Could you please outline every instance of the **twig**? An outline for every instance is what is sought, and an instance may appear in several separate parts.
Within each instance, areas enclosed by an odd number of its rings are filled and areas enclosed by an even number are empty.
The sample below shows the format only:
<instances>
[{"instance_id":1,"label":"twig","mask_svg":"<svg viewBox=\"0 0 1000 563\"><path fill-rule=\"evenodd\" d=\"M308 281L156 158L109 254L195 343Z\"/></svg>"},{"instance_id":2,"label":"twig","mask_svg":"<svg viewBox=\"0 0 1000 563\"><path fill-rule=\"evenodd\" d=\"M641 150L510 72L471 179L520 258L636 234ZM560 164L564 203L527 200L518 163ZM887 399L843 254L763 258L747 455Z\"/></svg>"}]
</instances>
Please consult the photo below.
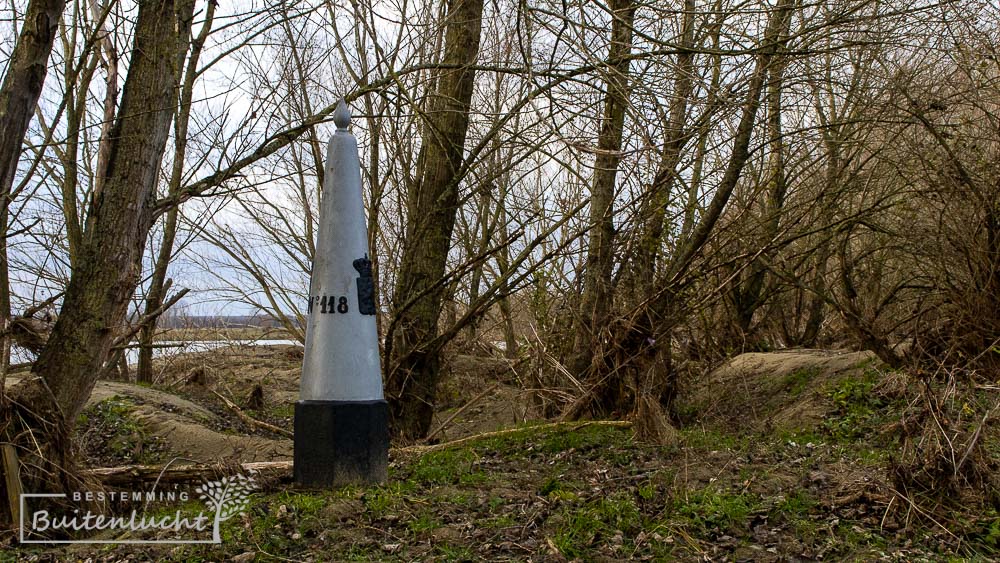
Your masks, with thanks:
<instances>
[{"instance_id":1,"label":"twig","mask_svg":"<svg viewBox=\"0 0 1000 563\"><path fill-rule=\"evenodd\" d=\"M213 394L220 398L229 409L233 411L242 420L248 424L261 428L289 437L293 437L293 433L289 431L262 421L253 418L243 412L241 408L223 395L214 390L211 390Z\"/></svg>"},{"instance_id":2,"label":"twig","mask_svg":"<svg viewBox=\"0 0 1000 563\"><path fill-rule=\"evenodd\" d=\"M934 518L927 512L919 507L915 502L905 495L891 487L886 487L897 496L907 502L911 508L923 516L927 518L936 525L953 538L960 541L961 539Z\"/></svg>"},{"instance_id":3,"label":"twig","mask_svg":"<svg viewBox=\"0 0 1000 563\"><path fill-rule=\"evenodd\" d=\"M1000 402L991 409L985 413L981 421L977 426L973 435L970 439L964 453L954 469L954 475L957 477L961 468L970 454L972 453L981 435L983 428L991 414L998 408L1000 408Z\"/></svg>"},{"instance_id":4,"label":"twig","mask_svg":"<svg viewBox=\"0 0 1000 563\"><path fill-rule=\"evenodd\" d=\"M189 288L183 288L168 299L153 311L140 317L137 321L124 332L116 337L112 344L112 347L117 347L125 343L141 330L144 325L154 320L181 299L190 291Z\"/></svg>"},{"instance_id":5,"label":"twig","mask_svg":"<svg viewBox=\"0 0 1000 563\"><path fill-rule=\"evenodd\" d=\"M450 425L452 421L480 400L498 388L501 384L497 383L492 386L471 399L443 422L425 438L425 441L430 441L444 429Z\"/></svg>"},{"instance_id":6,"label":"twig","mask_svg":"<svg viewBox=\"0 0 1000 563\"><path fill-rule=\"evenodd\" d=\"M587 426L605 426L627 428L633 426L631 421L587 421L585 422L558 422L520 428L514 428L484 433L466 437L449 442L431 445L417 445L400 448L396 451L407 453L417 453L421 454L448 448L476 440L501 436L527 431L565 427L571 432Z\"/></svg>"}]
</instances>

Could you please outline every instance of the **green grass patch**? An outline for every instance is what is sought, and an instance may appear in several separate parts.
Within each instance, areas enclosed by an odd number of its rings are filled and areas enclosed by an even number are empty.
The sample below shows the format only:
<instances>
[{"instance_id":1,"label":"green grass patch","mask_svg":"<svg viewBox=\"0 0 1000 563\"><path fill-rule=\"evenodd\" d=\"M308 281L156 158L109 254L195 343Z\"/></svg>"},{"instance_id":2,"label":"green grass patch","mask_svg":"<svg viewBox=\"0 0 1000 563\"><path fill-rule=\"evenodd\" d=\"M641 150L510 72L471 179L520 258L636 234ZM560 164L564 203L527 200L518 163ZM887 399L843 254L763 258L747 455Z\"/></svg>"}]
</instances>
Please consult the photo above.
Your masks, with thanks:
<instances>
[{"instance_id":1,"label":"green grass patch","mask_svg":"<svg viewBox=\"0 0 1000 563\"><path fill-rule=\"evenodd\" d=\"M975 519L970 527L971 529L967 536L972 545L969 551L979 555L995 556L1000 553L1000 513L996 510L991 508L986 510L981 517Z\"/></svg>"},{"instance_id":2,"label":"green grass patch","mask_svg":"<svg viewBox=\"0 0 1000 563\"><path fill-rule=\"evenodd\" d=\"M631 432L624 432L618 427L602 425L587 425L577 428L560 429L546 433L541 439L538 446L539 450L546 453L556 453L571 450L589 450L613 444L628 448L632 443Z\"/></svg>"},{"instance_id":3,"label":"green grass patch","mask_svg":"<svg viewBox=\"0 0 1000 563\"><path fill-rule=\"evenodd\" d=\"M562 554L571 558L585 558L591 546L614 536L619 531L626 537L632 537L642 526L642 518L639 510L632 498L622 495L615 495L608 498L604 498L589 502L582 506L568 508L560 515L555 533L552 539L553 543Z\"/></svg>"},{"instance_id":4,"label":"green grass patch","mask_svg":"<svg viewBox=\"0 0 1000 563\"><path fill-rule=\"evenodd\" d=\"M408 497L415 489L414 483L407 481L393 481L383 486L375 487L369 489L365 491L361 498L367 510L370 511L372 517L377 519L382 517L403 504Z\"/></svg>"},{"instance_id":5,"label":"green grass patch","mask_svg":"<svg viewBox=\"0 0 1000 563\"><path fill-rule=\"evenodd\" d=\"M274 418L279 419L294 418L294 404L281 404L265 408L262 410L258 410L250 411L266 418Z\"/></svg>"},{"instance_id":6,"label":"green grass patch","mask_svg":"<svg viewBox=\"0 0 1000 563\"><path fill-rule=\"evenodd\" d=\"M474 464L480 457L473 449L465 448L461 449L449 449L428 453L420 457L414 465L409 479L422 484L475 484L485 482L488 476L483 472L475 469Z\"/></svg>"},{"instance_id":7,"label":"green grass patch","mask_svg":"<svg viewBox=\"0 0 1000 563\"><path fill-rule=\"evenodd\" d=\"M573 501L579 497L576 492L580 487L573 483L563 480L561 476L551 477L544 482L538 491L539 496L547 497L556 500Z\"/></svg>"},{"instance_id":8,"label":"green grass patch","mask_svg":"<svg viewBox=\"0 0 1000 563\"><path fill-rule=\"evenodd\" d=\"M872 434L873 430L885 422L889 401L877 392L876 387L881 376L877 370L869 369L864 372L860 378L849 378L841 380L827 391L827 397L833 404L835 412L823 422L824 429L835 439L842 441L855 441Z\"/></svg>"},{"instance_id":9,"label":"green grass patch","mask_svg":"<svg viewBox=\"0 0 1000 563\"><path fill-rule=\"evenodd\" d=\"M816 537L819 531L819 525L816 518L811 515L812 511L817 507L818 503L808 492L797 490L790 493L776 503L769 512L770 519L775 522L787 523L794 529L797 537L804 540Z\"/></svg>"},{"instance_id":10,"label":"green grass patch","mask_svg":"<svg viewBox=\"0 0 1000 563\"><path fill-rule=\"evenodd\" d=\"M749 438L745 436L738 436L734 434L696 427L682 429L680 432L683 444L689 448L704 450L725 450L744 451L749 445Z\"/></svg>"},{"instance_id":11,"label":"green grass patch","mask_svg":"<svg viewBox=\"0 0 1000 563\"><path fill-rule=\"evenodd\" d=\"M432 513L427 512L423 512L414 519L408 522L407 525L410 531L418 534L436 529L440 527L441 523L436 519Z\"/></svg>"},{"instance_id":12,"label":"green grass patch","mask_svg":"<svg viewBox=\"0 0 1000 563\"><path fill-rule=\"evenodd\" d=\"M501 529L514 527L520 525L517 519L515 519L513 515L509 514L498 515L481 521L480 525L486 528L495 529Z\"/></svg>"},{"instance_id":13,"label":"green grass patch","mask_svg":"<svg viewBox=\"0 0 1000 563\"><path fill-rule=\"evenodd\" d=\"M326 493L316 493L284 491L273 495L263 496L253 495L245 512L249 517L250 527L244 526L242 519L237 517L223 523L221 533L223 544L244 545L259 544L264 551L290 553L298 546L296 540L292 539L292 534L313 535L325 530L326 524L323 511L335 497Z\"/></svg>"},{"instance_id":14,"label":"green grass patch","mask_svg":"<svg viewBox=\"0 0 1000 563\"><path fill-rule=\"evenodd\" d=\"M760 504L756 497L747 493L737 493L706 488L692 493L685 498L675 498L673 509L675 516L679 516L686 526L700 535L720 536L727 533L734 536L740 535L745 527L748 515Z\"/></svg>"},{"instance_id":15,"label":"green grass patch","mask_svg":"<svg viewBox=\"0 0 1000 563\"><path fill-rule=\"evenodd\" d=\"M440 544L435 546L435 550L442 559L444 561L474 561L477 559L473 551L468 546L454 546L447 544Z\"/></svg>"},{"instance_id":16,"label":"green grass patch","mask_svg":"<svg viewBox=\"0 0 1000 563\"><path fill-rule=\"evenodd\" d=\"M883 549L886 545L886 539L873 530L865 528L853 522L847 521L842 521L837 524L833 536L837 538L836 551L844 553L850 553L864 548L873 547L879 549Z\"/></svg>"},{"instance_id":17,"label":"green grass patch","mask_svg":"<svg viewBox=\"0 0 1000 563\"><path fill-rule=\"evenodd\" d=\"M162 460L166 447L162 440L149 434L145 428L133 415L136 405L129 397L115 395L84 410L77 418L77 427L81 429L80 433L83 449L103 463L143 463L152 464Z\"/></svg>"},{"instance_id":18,"label":"green grass patch","mask_svg":"<svg viewBox=\"0 0 1000 563\"><path fill-rule=\"evenodd\" d=\"M820 367L815 366L798 369L786 375L782 383L782 387L789 393L793 395L799 395L805 390L813 379L821 373Z\"/></svg>"},{"instance_id":19,"label":"green grass patch","mask_svg":"<svg viewBox=\"0 0 1000 563\"><path fill-rule=\"evenodd\" d=\"M539 452L546 454L558 453L571 450L580 451L587 451L612 444L626 448L633 447L631 429L597 423L561 423L557 425L532 423L528 422L512 432L499 436L493 436L476 441L473 447L510 459L517 459L529 456Z\"/></svg>"}]
</instances>

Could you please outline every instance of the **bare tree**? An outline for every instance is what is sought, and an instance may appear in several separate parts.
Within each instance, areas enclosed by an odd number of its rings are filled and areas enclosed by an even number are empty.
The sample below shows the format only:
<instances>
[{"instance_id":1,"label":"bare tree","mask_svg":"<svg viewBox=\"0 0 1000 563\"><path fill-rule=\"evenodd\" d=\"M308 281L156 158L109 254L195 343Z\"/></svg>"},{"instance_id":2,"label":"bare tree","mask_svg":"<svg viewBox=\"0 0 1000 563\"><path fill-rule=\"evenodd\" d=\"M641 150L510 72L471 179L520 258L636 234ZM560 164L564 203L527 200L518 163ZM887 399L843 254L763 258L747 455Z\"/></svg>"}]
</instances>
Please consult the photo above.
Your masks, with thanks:
<instances>
[{"instance_id":1,"label":"bare tree","mask_svg":"<svg viewBox=\"0 0 1000 563\"><path fill-rule=\"evenodd\" d=\"M10 347L9 330L11 319L11 304L7 233L9 228L11 191L22 143L39 98L48 68L48 61L56 34L59 19L65 5L64 0L34 0L29 3L24 16L24 22L0 88L0 130L3 134L0 138L0 231L3 237L0 241L0 331L4 332L0 346L0 401L4 395L4 380L10 360Z\"/></svg>"},{"instance_id":2,"label":"bare tree","mask_svg":"<svg viewBox=\"0 0 1000 563\"><path fill-rule=\"evenodd\" d=\"M634 370L633 405L614 405L620 408L630 406L640 424L639 431L646 438L657 440L668 439L669 427L661 412L661 401L670 409L676 395L677 375L671 368L669 344L672 332L685 308L678 296L698 253L708 241L738 182L749 155L749 148L768 71L776 54L782 47L782 34L792 13L793 0L782 0L771 13L763 35L742 107L740 119L733 141L733 148L718 187L700 219L686 239L677 242L675 253L665 263L660 278L662 286L645 301L638 304L613 332L616 337L604 354L607 367L595 378L588 391L568 408L564 416L575 418L595 409L609 389L618 384L626 370Z\"/></svg>"},{"instance_id":3,"label":"bare tree","mask_svg":"<svg viewBox=\"0 0 1000 563\"><path fill-rule=\"evenodd\" d=\"M114 143L109 161L107 177L101 191L94 194L88 214L79 261L74 268L53 333L32 369L32 377L12 391L3 413L4 432L10 442L23 446L42 467L52 468L61 488L69 485L67 469L73 467L67 434L85 403L110 352L116 329L122 325L128 304L138 282L143 245L156 215L155 185L176 104L176 91L180 76L179 58L187 50L194 3L166 0L140 4L131 64L126 78L121 106L111 135ZM36 438L25 444L24 424L35 431ZM52 478L47 470L33 476L43 482ZM39 442L38 433L49 438Z\"/></svg>"},{"instance_id":4,"label":"bare tree","mask_svg":"<svg viewBox=\"0 0 1000 563\"><path fill-rule=\"evenodd\" d=\"M167 210L164 216L163 233L146 297L144 313L146 321L141 327L139 339L140 350L136 381L149 383L153 381L152 363L153 349L153 341L158 314L162 309L169 286L167 282L167 271L174 252L174 244L178 227L179 206L174 206ZM174 122L174 154L168 186L168 193L173 195L180 189L184 176L185 157L187 150L189 124L194 86L201 54L213 24L216 6L215 2L208 2L200 32L193 40L180 88L177 113Z\"/></svg>"},{"instance_id":5,"label":"bare tree","mask_svg":"<svg viewBox=\"0 0 1000 563\"><path fill-rule=\"evenodd\" d=\"M568 363L571 372L581 374L588 370L595 359L594 353L600 349L610 317L613 297L612 276L614 265L614 205L616 194L616 179L621 158L622 140L626 111L629 104L629 70L636 5L628 0L609 1L608 9L612 18L606 75L606 91L598 136L590 200L590 229L580 308L580 319L573 356Z\"/></svg>"},{"instance_id":6,"label":"bare tree","mask_svg":"<svg viewBox=\"0 0 1000 563\"><path fill-rule=\"evenodd\" d=\"M407 204L408 220L396 289L393 298L393 313L398 319L398 330L386 336L392 343L386 354L389 362L386 382L393 432L404 439L422 438L430 427L440 373L438 350L427 350L427 344L436 337L443 288L438 284L444 275L458 203L458 190L475 76L474 64L479 50L483 5L482 0L449 0L445 23L445 39L441 67L434 79L434 91L429 98L420 153L417 161L414 181L409 190Z\"/></svg>"}]
</instances>

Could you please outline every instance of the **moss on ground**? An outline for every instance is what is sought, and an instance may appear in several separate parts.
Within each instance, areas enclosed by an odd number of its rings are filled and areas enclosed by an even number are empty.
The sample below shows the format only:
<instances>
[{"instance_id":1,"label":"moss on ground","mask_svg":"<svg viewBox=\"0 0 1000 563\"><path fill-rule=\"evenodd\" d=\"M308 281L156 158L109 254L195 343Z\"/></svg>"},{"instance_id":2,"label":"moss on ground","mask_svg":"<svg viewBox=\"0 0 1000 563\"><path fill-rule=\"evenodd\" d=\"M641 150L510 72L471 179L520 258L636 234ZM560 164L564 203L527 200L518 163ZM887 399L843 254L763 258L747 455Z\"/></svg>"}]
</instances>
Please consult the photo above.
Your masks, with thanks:
<instances>
[{"instance_id":1,"label":"moss on ground","mask_svg":"<svg viewBox=\"0 0 1000 563\"><path fill-rule=\"evenodd\" d=\"M116 395L87 408L78 416L77 425L83 451L93 465L110 466L138 463L150 464L162 461L167 449L166 445L160 438L150 435L144 426L134 415L136 405L132 399Z\"/></svg>"}]
</instances>

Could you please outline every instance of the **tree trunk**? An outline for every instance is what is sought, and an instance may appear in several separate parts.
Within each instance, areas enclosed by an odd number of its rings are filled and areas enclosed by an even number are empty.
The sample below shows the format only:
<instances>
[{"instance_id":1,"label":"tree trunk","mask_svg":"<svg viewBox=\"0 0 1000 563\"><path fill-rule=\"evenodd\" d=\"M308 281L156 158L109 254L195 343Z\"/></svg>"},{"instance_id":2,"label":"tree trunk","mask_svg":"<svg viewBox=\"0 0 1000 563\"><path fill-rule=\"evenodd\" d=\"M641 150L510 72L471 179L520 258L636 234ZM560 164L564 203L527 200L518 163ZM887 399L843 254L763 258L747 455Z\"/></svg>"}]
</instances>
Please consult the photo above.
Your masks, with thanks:
<instances>
[{"instance_id":1,"label":"tree trunk","mask_svg":"<svg viewBox=\"0 0 1000 563\"><path fill-rule=\"evenodd\" d=\"M67 487L72 463L68 437L76 417L85 404L110 353L115 331L121 326L139 278L143 248L154 218L156 181L176 104L176 90L179 73L176 54L187 45L193 8L193 0L140 2L133 49L119 114L112 130L112 144L104 190L91 201L78 263L74 266L59 316L49 340L32 369L32 377L10 391L12 409L4 409L7 439L26 446L25 451L38 457L37 487ZM23 424L33 429L43 451L25 443ZM62 481L57 485L44 475L48 469Z\"/></svg>"},{"instance_id":2,"label":"tree trunk","mask_svg":"<svg viewBox=\"0 0 1000 563\"><path fill-rule=\"evenodd\" d=\"M642 204L639 214L642 229L631 267L632 282L635 299L644 299L652 292L655 282L656 263L661 245L667 208L683 148L692 134L687 128L687 113L688 101L694 89L694 78L696 74L694 64L694 29L696 5L694 0L685 0L682 28L682 50L677 56L671 103L669 109L668 126L665 142L655 176Z\"/></svg>"},{"instance_id":3,"label":"tree trunk","mask_svg":"<svg viewBox=\"0 0 1000 563\"><path fill-rule=\"evenodd\" d=\"M613 246L615 231L613 220L613 207L616 189L616 178L620 161L625 116L629 101L629 54L631 53L635 7L633 0L612 0L609 4L612 20L606 82L607 90L598 136L597 151L590 202L588 251L583 273L584 283L573 353L567 364L572 374L578 375L588 371L604 349L601 334L607 327L612 308L612 273L614 261Z\"/></svg>"},{"instance_id":4,"label":"tree trunk","mask_svg":"<svg viewBox=\"0 0 1000 563\"><path fill-rule=\"evenodd\" d=\"M22 28L0 91L0 152L0 191L4 196L3 207L8 204L6 198L11 188L23 139L36 107L47 72L47 64L65 2L60 0L32 0L27 7Z\"/></svg>"},{"instance_id":5,"label":"tree trunk","mask_svg":"<svg viewBox=\"0 0 1000 563\"><path fill-rule=\"evenodd\" d=\"M757 244L764 248L772 246L780 231L780 221L788 186L785 169L785 161L781 124L783 76L785 65L778 56L769 71L769 81L767 87L767 117L770 154L768 190L761 214L763 229ZM767 250L750 264L746 280L736 285L731 295L736 309L732 336L739 342L744 351L758 348L758 343L752 339L752 323L755 313L765 302L764 288L767 274L767 266L774 254L774 250ZM781 32L782 40L787 36L790 18L786 18Z\"/></svg>"},{"instance_id":6,"label":"tree trunk","mask_svg":"<svg viewBox=\"0 0 1000 563\"><path fill-rule=\"evenodd\" d=\"M0 89L0 171L0 225L3 229L0 239L0 328L5 333L0 342L0 401L4 396L4 384L10 356L10 339L7 331L10 321L10 295L7 244L8 210L11 197L11 189L23 140L37 104L47 72L47 66L60 18L65 5L64 0L31 0L27 7L23 24Z\"/></svg>"},{"instance_id":7,"label":"tree trunk","mask_svg":"<svg viewBox=\"0 0 1000 563\"><path fill-rule=\"evenodd\" d=\"M387 337L387 397L390 404L391 425L394 436L408 441L426 436L432 420L439 377L439 354L427 345L437 336L442 297L446 288L442 285L458 204L458 187L476 70L469 68L477 59L481 35L483 0L449 0L445 28L445 48L441 68L437 72L434 92L428 101L423 138L417 162L416 180L410 187L408 197L408 219L393 305L395 319Z\"/></svg>"},{"instance_id":8,"label":"tree trunk","mask_svg":"<svg viewBox=\"0 0 1000 563\"><path fill-rule=\"evenodd\" d=\"M666 269L666 284L673 291L662 291L638 324L641 338L633 338L640 346L635 355L638 359L640 376L649 381L641 386L656 395L672 417L677 393L677 374L671 368L661 374L655 368L657 363L669 366L669 360L661 358L669 351L669 341L674 323L682 314L675 298L685 274L713 231L737 184L750 154L749 149L753 129L768 74L779 52L787 40L785 30L789 27L794 0L779 0L769 19L764 35L734 141L733 150L719 186L701 220L692 230L689 238L679 244L678 251ZM644 346L649 346L653 350L641 353ZM655 360L653 366L648 367L650 357Z\"/></svg>"},{"instance_id":9,"label":"tree trunk","mask_svg":"<svg viewBox=\"0 0 1000 563\"><path fill-rule=\"evenodd\" d=\"M148 292L146 297L144 317L149 319L140 329L139 338L139 355L136 376L137 383L153 383L152 361L153 357L153 341L159 316L154 314L162 307L166 295L168 267L172 257L178 222L179 206L174 206L167 211L164 219L163 234ZM203 46L211 29L216 3L209 2L206 11L205 20L198 36L194 41L185 71L177 117L175 121L174 155L168 191L171 195L176 194L182 184L185 158L187 146L187 135L191 104L198 63Z\"/></svg>"},{"instance_id":10,"label":"tree trunk","mask_svg":"<svg viewBox=\"0 0 1000 563\"><path fill-rule=\"evenodd\" d=\"M2 404L5 391L5 380L10 366L11 338L8 332L11 320L10 284L9 275L7 246L5 242L0 242L0 329L3 335L0 339L0 404ZM0 205L0 233L6 234L9 220L7 205Z\"/></svg>"},{"instance_id":11,"label":"tree trunk","mask_svg":"<svg viewBox=\"0 0 1000 563\"><path fill-rule=\"evenodd\" d=\"M677 252L665 266L660 291L630 318L613 329L616 339L613 349L616 354L607 370L633 370L633 379L641 393L633 398L632 411L646 418L636 427L645 431L658 431L659 435L642 437L657 440L663 439L668 428L663 424L658 405L662 402L670 411L677 388L676 374L672 370L669 356L671 332L683 313L676 297L690 266L711 235L739 180L749 156L749 147L769 66L779 47L779 31L790 14L793 0L781 0L770 18L750 81L733 144L733 149L724 174L710 204L697 224L693 226L687 239L679 241ZM609 392L609 385L618 384L619 377L605 377L585 395L573 403L565 412L564 418L573 419L592 411L608 412L606 396ZM610 408L625 408L622 403Z\"/></svg>"},{"instance_id":12,"label":"tree trunk","mask_svg":"<svg viewBox=\"0 0 1000 563\"><path fill-rule=\"evenodd\" d=\"M491 221L491 202L490 185L485 185L481 191L479 199L479 212L477 216L477 222L471 230L470 235L479 234L469 245L469 256L479 256L487 252L492 241L494 225ZM479 260L473 267L470 278L468 303L474 303L479 296L480 288L483 279L485 260ZM477 345L478 332L481 316L468 323L466 339L469 347Z\"/></svg>"}]
</instances>

